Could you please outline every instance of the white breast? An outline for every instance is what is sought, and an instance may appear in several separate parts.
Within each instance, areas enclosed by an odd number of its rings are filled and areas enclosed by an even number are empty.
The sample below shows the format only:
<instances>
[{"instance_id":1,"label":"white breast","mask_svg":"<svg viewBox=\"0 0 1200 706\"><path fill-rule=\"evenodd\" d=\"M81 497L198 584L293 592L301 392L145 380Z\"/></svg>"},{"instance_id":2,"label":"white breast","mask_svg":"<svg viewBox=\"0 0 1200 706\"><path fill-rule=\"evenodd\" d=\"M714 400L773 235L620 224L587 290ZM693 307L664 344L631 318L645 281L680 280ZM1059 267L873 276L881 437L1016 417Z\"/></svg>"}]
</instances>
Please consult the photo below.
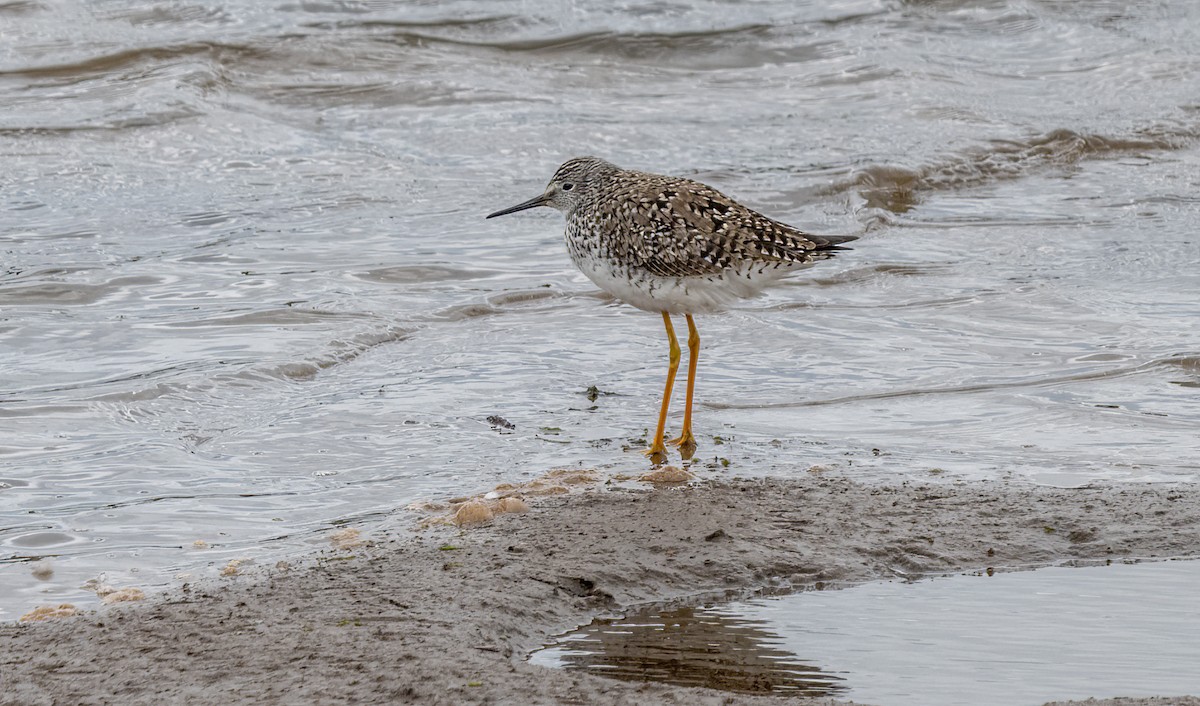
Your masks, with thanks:
<instances>
[{"instance_id":1,"label":"white breast","mask_svg":"<svg viewBox=\"0 0 1200 706\"><path fill-rule=\"evenodd\" d=\"M661 277L616 266L611 261L569 248L572 261L594 284L619 299L635 307L648 311L678 314L699 314L724 310L737 300L755 296L767 285L782 275L785 271L769 271L760 273L756 270L749 273L730 271L714 275L697 277Z\"/></svg>"}]
</instances>

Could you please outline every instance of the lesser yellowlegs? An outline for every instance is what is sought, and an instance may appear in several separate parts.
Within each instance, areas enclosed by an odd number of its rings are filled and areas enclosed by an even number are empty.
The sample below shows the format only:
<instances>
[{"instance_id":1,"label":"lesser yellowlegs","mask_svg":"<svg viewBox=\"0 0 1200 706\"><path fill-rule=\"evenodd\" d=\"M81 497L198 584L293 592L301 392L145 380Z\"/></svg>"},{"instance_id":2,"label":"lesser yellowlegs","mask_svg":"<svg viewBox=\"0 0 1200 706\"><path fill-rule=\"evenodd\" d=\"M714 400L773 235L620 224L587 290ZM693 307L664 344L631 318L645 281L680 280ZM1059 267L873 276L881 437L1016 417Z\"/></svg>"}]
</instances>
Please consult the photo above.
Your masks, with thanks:
<instances>
[{"instance_id":1,"label":"lesser yellowlegs","mask_svg":"<svg viewBox=\"0 0 1200 706\"><path fill-rule=\"evenodd\" d=\"M662 314L670 346L669 365L655 436L646 454L659 463L666 459L664 434L671 393L681 354L670 314L684 314L688 325L689 364L682 434L670 443L679 447L684 458L690 458L697 446L692 432L692 404L700 340L692 315L720 311L738 299L751 297L790 271L832 254L839 244L854 240L856 236L814 236L769 218L734 201L711 187L688 179L626 170L593 156L570 159L559 168L541 196L490 214L490 218L541 206L553 207L566 215L566 245L573 263L597 286L635 307Z\"/></svg>"}]
</instances>

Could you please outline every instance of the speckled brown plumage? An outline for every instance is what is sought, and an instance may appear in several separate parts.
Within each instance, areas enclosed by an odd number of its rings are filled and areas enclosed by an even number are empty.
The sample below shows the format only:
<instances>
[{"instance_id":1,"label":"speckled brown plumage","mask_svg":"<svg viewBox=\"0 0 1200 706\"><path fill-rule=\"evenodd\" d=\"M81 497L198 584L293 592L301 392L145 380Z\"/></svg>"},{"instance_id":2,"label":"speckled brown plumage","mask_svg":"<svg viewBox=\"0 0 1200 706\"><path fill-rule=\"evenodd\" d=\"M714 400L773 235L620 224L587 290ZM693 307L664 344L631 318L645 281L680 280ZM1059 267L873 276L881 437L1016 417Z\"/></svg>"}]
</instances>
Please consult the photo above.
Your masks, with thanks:
<instances>
[{"instance_id":1,"label":"speckled brown plumage","mask_svg":"<svg viewBox=\"0 0 1200 706\"><path fill-rule=\"evenodd\" d=\"M694 277L709 276L732 270L754 275L810 263L837 244L854 239L850 236L827 238L809 235L745 207L709 186L688 179L621 169L610 163L593 157L571 159L559 168L551 182L575 184L577 204L567 215L567 237L585 251L622 263L625 267L659 277Z\"/></svg>"}]
</instances>

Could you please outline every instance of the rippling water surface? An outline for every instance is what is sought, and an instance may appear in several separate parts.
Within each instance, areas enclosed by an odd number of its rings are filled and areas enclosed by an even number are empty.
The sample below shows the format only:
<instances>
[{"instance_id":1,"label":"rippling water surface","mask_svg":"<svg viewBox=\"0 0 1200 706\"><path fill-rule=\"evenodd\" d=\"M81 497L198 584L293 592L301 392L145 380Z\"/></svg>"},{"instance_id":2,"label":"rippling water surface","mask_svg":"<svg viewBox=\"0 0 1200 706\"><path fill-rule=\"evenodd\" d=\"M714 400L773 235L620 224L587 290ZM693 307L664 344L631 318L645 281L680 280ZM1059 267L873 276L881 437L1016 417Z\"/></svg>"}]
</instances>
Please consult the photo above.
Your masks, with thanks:
<instances>
[{"instance_id":1,"label":"rippling water surface","mask_svg":"<svg viewBox=\"0 0 1200 706\"><path fill-rule=\"evenodd\" d=\"M781 219L816 232L859 232L855 247L726 315L705 317L697 420L702 474L795 474L817 464L867 479L939 475L1079 484L1097 479L1193 480L1200 469L1200 48L1200 5L1187 0L1128 2L1011 1L676 3L360 2L28 2L0 2L0 516L0 618L13 618L35 603L83 598L80 583L103 572L113 584L160 585L180 570L205 574L232 556L266 556L320 542L332 524L386 517L416 498L473 491L564 465L640 470L636 447L655 413L666 353L659 320L606 298L572 268L561 243L562 217L546 210L485 222L482 214L533 196L566 157L593 153L628 167L693 176ZM26 561L53 556L54 577L35 581ZM504 416L516 429L494 429L490 415Z\"/></svg>"}]
</instances>

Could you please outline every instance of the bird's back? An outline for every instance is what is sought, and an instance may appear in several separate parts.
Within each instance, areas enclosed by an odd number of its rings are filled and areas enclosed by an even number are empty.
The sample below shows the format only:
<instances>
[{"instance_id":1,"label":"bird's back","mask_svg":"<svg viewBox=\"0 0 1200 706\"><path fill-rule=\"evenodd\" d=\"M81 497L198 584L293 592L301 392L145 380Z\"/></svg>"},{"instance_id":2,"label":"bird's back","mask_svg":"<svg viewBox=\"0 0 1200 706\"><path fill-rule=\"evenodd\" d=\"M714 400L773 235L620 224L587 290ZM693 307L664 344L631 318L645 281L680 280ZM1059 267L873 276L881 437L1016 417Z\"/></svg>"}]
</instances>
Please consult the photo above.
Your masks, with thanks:
<instances>
[{"instance_id":1,"label":"bird's back","mask_svg":"<svg viewBox=\"0 0 1200 706\"><path fill-rule=\"evenodd\" d=\"M704 184L687 179L619 169L603 177L588 199L568 215L568 236L600 238L605 255L630 268L655 277L707 277L725 274L768 278L820 259L840 244L853 240L856 236L814 236L760 214Z\"/></svg>"}]
</instances>

